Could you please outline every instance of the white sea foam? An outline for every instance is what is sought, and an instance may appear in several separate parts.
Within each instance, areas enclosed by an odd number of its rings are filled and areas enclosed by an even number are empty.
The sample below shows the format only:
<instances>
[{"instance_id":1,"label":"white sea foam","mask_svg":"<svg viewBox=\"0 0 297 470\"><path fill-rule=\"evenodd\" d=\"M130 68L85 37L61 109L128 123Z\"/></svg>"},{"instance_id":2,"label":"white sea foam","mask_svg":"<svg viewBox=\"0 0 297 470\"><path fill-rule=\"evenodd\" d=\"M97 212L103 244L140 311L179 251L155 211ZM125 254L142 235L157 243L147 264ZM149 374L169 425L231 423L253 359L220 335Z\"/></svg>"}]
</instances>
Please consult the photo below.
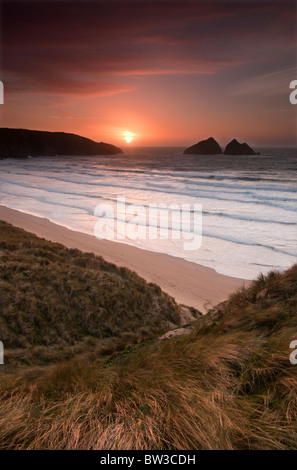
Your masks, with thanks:
<instances>
[{"instance_id":1,"label":"white sea foam","mask_svg":"<svg viewBox=\"0 0 297 470\"><path fill-rule=\"evenodd\" d=\"M131 155L102 157L66 157L0 160L0 204L34 215L45 217L54 222L77 231L93 234L97 219L94 215L94 209L100 203L108 203L115 207L117 196L125 196L127 204L141 204L147 207L151 204L202 204L203 214L203 233L202 246L196 251L184 251L182 240L119 240L125 243L149 250L163 252L214 268L217 272L243 278L253 278L261 272L266 272L272 269L285 269L297 261L297 151L270 150L257 157L201 156L182 155L178 149L139 149Z\"/></svg>"}]
</instances>

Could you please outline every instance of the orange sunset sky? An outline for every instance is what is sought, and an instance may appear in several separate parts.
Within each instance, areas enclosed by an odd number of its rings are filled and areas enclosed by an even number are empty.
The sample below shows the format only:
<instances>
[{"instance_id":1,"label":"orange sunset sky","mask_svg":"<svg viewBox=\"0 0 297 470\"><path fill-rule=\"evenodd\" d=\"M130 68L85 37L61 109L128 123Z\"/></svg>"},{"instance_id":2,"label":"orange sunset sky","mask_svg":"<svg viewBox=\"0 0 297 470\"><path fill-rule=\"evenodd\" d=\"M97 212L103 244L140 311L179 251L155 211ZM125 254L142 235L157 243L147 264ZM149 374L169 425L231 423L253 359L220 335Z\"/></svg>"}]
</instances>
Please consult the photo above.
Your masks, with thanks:
<instances>
[{"instance_id":1,"label":"orange sunset sky","mask_svg":"<svg viewBox=\"0 0 297 470\"><path fill-rule=\"evenodd\" d=\"M257 146L296 145L296 108L289 101L289 83L296 78L296 2L276 1L206 1L79 1L18 1L1 2L2 39L1 44L1 78L5 91L5 104L0 106L1 126L45 130L72 132L97 140L124 146L126 133L131 131L134 145L161 145L186 146L213 135L223 146L234 137Z\"/></svg>"}]
</instances>

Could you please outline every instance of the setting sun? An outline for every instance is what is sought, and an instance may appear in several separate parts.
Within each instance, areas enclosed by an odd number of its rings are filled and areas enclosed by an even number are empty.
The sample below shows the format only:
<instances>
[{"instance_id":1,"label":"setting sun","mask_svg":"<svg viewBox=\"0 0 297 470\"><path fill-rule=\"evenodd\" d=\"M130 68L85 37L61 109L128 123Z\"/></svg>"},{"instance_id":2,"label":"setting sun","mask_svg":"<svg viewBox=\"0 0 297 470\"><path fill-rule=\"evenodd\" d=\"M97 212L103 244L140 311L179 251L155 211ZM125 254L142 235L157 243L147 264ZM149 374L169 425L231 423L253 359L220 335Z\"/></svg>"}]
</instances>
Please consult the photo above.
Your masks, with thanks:
<instances>
[{"instance_id":1,"label":"setting sun","mask_svg":"<svg viewBox=\"0 0 297 470\"><path fill-rule=\"evenodd\" d=\"M134 134L128 131L126 132L124 132L124 140L127 142L125 143L130 143L132 142L134 138Z\"/></svg>"}]
</instances>

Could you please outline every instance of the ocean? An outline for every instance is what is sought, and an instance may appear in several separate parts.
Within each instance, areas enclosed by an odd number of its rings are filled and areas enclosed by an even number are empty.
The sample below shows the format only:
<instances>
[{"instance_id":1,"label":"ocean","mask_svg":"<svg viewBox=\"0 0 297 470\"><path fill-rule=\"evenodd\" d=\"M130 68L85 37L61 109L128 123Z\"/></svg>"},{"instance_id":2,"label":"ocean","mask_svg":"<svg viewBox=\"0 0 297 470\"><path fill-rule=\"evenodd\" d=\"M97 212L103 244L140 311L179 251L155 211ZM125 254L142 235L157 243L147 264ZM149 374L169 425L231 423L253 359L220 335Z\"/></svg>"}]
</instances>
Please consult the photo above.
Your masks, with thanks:
<instances>
[{"instance_id":1,"label":"ocean","mask_svg":"<svg viewBox=\"0 0 297 470\"><path fill-rule=\"evenodd\" d=\"M115 240L149 250L162 252L213 268L219 273L246 279L252 279L273 269L284 269L296 262L297 250L297 149L258 149L262 155L251 156L199 155L182 155L182 148L134 148L125 149L125 154L113 156L48 157L0 160L0 204L27 213L43 217L76 231L93 234L99 216L93 215L98 204L107 204L115 209L118 198L125 199L126 205L137 204L144 207L175 204L185 205L202 204L202 242L200 247L193 250L185 250L182 242L173 236L174 226L167 239L160 237L155 239L135 238ZM134 221L122 212L122 224ZM162 224L161 220L155 219L156 224Z\"/></svg>"}]
</instances>

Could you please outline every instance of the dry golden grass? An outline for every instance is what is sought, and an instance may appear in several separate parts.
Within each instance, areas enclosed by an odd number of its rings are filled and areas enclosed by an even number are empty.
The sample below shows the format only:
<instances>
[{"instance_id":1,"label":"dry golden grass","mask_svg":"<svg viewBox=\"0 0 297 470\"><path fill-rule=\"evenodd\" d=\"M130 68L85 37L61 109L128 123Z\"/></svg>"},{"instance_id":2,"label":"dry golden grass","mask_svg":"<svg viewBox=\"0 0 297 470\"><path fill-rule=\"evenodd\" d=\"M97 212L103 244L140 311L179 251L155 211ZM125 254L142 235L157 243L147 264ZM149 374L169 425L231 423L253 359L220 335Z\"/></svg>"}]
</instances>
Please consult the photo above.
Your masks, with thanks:
<instances>
[{"instance_id":1,"label":"dry golden grass","mask_svg":"<svg viewBox=\"0 0 297 470\"><path fill-rule=\"evenodd\" d=\"M245 449L297 449L297 366L290 365L290 341L297 338L297 264L284 274L276 273L262 276L249 287L236 293L226 302L196 320L192 334L162 341L152 338L122 351L102 354L99 350L77 352L71 360L58 364L22 367L5 373L0 379L0 448L5 449Z\"/></svg>"}]
</instances>

